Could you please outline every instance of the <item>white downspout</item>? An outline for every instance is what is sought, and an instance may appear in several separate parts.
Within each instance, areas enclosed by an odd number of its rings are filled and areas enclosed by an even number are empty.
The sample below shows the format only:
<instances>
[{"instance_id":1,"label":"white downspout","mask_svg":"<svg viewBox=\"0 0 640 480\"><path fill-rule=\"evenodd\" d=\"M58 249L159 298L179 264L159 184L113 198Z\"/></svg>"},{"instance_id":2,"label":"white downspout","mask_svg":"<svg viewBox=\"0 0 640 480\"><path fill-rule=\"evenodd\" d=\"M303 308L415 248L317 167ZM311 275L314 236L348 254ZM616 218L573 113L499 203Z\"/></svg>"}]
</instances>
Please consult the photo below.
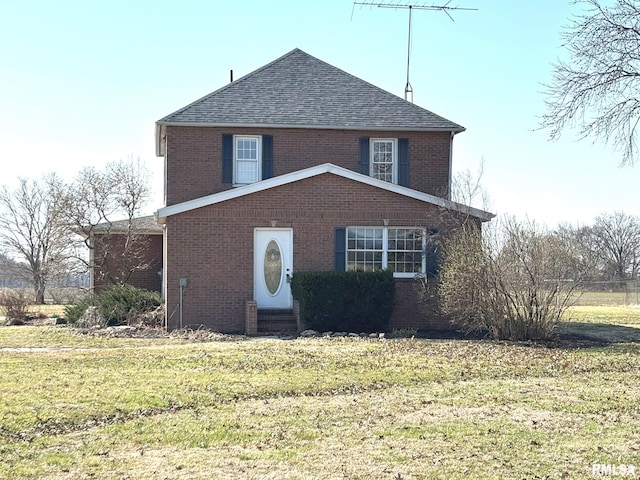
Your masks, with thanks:
<instances>
[{"instance_id":1,"label":"white downspout","mask_svg":"<svg viewBox=\"0 0 640 480\"><path fill-rule=\"evenodd\" d=\"M168 160L167 143L167 139L166 134L163 140L164 144L164 154L163 161L164 159L163 178L163 188L164 192L163 199L164 206L167 206L167 176Z\"/></svg>"},{"instance_id":2,"label":"white downspout","mask_svg":"<svg viewBox=\"0 0 640 480\"><path fill-rule=\"evenodd\" d=\"M183 294L184 288L182 284L180 284L180 290L179 311L179 327L181 331L183 327Z\"/></svg>"},{"instance_id":3,"label":"white downspout","mask_svg":"<svg viewBox=\"0 0 640 480\"><path fill-rule=\"evenodd\" d=\"M90 234L90 242L91 247L89 249L89 259L90 291L92 294L95 293L95 255L94 251L95 247L95 237L92 231Z\"/></svg>"},{"instance_id":4,"label":"white downspout","mask_svg":"<svg viewBox=\"0 0 640 480\"><path fill-rule=\"evenodd\" d=\"M449 162L449 169L448 173L449 179L448 177L447 199L451 201L452 177L453 179L452 168L452 159L453 143L453 139L455 134L452 130L450 133Z\"/></svg>"},{"instance_id":5,"label":"white downspout","mask_svg":"<svg viewBox=\"0 0 640 480\"><path fill-rule=\"evenodd\" d=\"M162 274L162 283L161 287L162 297L165 313L165 330L169 331L168 330L168 322L169 320L168 315L169 309L167 303L168 294L167 271L167 257L168 259L167 250L167 231L166 224L162 225L163 231L163 251ZM156 215L157 218L157 212Z\"/></svg>"},{"instance_id":6,"label":"white downspout","mask_svg":"<svg viewBox=\"0 0 640 480\"><path fill-rule=\"evenodd\" d=\"M180 329L184 328L183 327L183 302L184 290L187 286L187 278L185 277L180 277L179 280L180 297L179 300L179 319Z\"/></svg>"}]
</instances>

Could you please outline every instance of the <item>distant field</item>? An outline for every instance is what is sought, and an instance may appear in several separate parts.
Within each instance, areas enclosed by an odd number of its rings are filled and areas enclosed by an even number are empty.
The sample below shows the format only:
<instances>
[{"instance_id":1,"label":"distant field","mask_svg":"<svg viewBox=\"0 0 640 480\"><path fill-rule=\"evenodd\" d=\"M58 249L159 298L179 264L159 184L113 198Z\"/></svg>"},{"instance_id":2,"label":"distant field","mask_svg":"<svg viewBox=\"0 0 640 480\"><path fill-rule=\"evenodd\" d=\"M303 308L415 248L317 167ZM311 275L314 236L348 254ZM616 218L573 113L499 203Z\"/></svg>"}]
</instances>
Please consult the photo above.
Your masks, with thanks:
<instances>
[{"instance_id":1,"label":"distant field","mask_svg":"<svg viewBox=\"0 0 640 480\"><path fill-rule=\"evenodd\" d=\"M605 306L601 305L597 306L577 305L568 309L568 319L574 321L604 324L627 325L632 325L640 327L640 306Z\"/></svg>"},{"instance_id":2,"label":"distant field","mask_svg":"<svg viewBox=\"0 0 640 480\"><path fill-rule=\"evenodd\" d=\"M64 289L50 289L45 297L46 305L32 305L28 306L27 311L33 314L38 314L44 317L60 317L64 316L64 309L66 305L72 303L83 295L82 291L76 288L68 288ZM20 291L26 293L24 298L28 301L33 299L33 292L29 289L20 289L0 288L0 293ZM2 322L4 311L0 306L0 325Z\"/></svg>"},{"instance_id":3,"label":"distant field","mask_svg":"<svg viewBox=\"0 0 640 480\"><path fill-rule=\"evenodd\" d=\"M640 300L639 293L634 291L632 292L608 292L586 292L582 294L576 303L576 305L592 305L596 306L601 305L638 305Z\"/></svg>"}]
</instances>

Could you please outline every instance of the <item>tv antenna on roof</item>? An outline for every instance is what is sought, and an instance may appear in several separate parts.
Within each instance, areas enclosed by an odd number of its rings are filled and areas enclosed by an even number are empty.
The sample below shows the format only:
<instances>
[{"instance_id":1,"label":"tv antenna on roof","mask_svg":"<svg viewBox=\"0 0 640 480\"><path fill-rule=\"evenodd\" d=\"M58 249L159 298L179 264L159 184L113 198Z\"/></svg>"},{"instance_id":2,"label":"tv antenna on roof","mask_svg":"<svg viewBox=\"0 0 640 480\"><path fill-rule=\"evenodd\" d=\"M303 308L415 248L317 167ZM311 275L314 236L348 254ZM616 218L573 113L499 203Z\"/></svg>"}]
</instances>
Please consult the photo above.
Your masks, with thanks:
<instances>
[{"instance_id":1,"label":"tv antenna on roof","mask_svg":"<svg viewBox=\"0 0 640 480\"><path fill-rule=\"evenodd\" d=\"M477 8L455 7L449 5L452 0L448 0L442 5L428 5L425 3L401 3L390 1L388 3L368 1L358 1L354 0L353 5L353 9L357 5L374 7L400 9L408 9L409 13L408 20L408 35L407 58L407 72L405 90L405 100L413 102L413 89L409 81L411 44L412 13L413 9L420 10L443 11L452 22L454 20L450 12L456 10L474 11L478 10Z\"/></svg>"}]
</instances>

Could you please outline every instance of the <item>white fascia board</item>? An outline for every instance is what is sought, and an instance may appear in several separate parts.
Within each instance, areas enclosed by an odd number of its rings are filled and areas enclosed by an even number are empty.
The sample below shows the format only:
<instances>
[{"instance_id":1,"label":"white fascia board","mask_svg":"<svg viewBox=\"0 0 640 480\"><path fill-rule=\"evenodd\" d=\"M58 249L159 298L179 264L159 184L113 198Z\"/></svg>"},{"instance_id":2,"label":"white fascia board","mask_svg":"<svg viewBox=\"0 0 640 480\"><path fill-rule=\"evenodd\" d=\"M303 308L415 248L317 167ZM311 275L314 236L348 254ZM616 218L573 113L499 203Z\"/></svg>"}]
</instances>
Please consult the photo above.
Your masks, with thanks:
<instances>
[{"instance_id":1,"label":"white fascia board","mask_svg":"<svg viewBox=\"0 0 640 480\"><path fill-rule=\"evenodd\" d=\"M143 229L135 229L134 235L147 235L151 236L156 235L160 236L163 235L163 231ZM124 230L113 229L115 230L97 231L92 232L95 235L125 235L128 233Z\"/></svg>"},{"instance_id":2,"label":"white fascia board","mask_svg":"<svg viewBox=\"0 0 640 480\"><path fill-rule=\"evenodd\" d=\"M308 178L327 172L324 167L332 164L325 164L318 166L309 168L261 181L202 197L159 209L156 214L157 221L164 224L164 219L169 216L215 204L272 188Z\"/></svg>"},{"instance_id":3,"label":"white fascia board","mask_svg":"<svg viewBox=\"0 0 640 480\"><path fill-rule=\"evenodd\" d=\"M126 235L127 231L123 229L113 228L115 229L99 229L95 228L97 229L92 229L90 233L86 233L78 230L74 230L74 232L83 238L87 238L92 235L93 237L101 235L109 236L112 235ZM163 230L135 229L135 235L163 235Z\"/></svg>"},{"instance_id":4,"label":"white fascia board","mask_svg":"<svg viewBox=\"0 0 640 480\"><path fill-rule=\"evenodd\" d=\"M309 178L322 174L331 173L351 180L395 193L427 203L447 208L476 217L486 222L495 216L491 213L463 205L432 195L370 177L329 163L323 164L240 187L162 208L155 213L157 222L164 225L166 217L219 203L244 196Z\"/></svg>"},{"instance_id":5,"label":"white fascia board","mask_svg":"<svg viewBox=\"0 0 640 480\"><path fill-rule=\"evenodd\" d=\"M424 202L450 209L476 217L484 221L488 221L494 217L494 214L432 195L395 184L380 180L330 164L325 164L341 171L334 171L331 172L359 182L389 191Z\"/></svg>"},{"instance_id":6,"label":"white fascia board","mask_svg":"<svg viewBox=\"0 0 640 480\"><path fill-rule=\"evenodd\" d=\"M357 125L350 126L336 125L318 125L282 124L256 124L234 123L187 122L157 121L156 125L161 127L168 126L199 127L245 128L292 129L350 130L351 131L381 131L400 132L404 131L411 132L449 132L460 133L466 130L464 127L455 128L413 127L388 127Z\"/></svg>"},{"instance_id":7,"label":"white fascia board","mask_svg":"<svg viewBox=\"0 0 640 480\"><path fill-rule=\"evenodd\" d=\"M157 121L155 131L156 153L156 157L164 157L166 153L165 150L165 143L164 139L166 135L166 126L158 122Z\"/></svg>"}]
</instances>

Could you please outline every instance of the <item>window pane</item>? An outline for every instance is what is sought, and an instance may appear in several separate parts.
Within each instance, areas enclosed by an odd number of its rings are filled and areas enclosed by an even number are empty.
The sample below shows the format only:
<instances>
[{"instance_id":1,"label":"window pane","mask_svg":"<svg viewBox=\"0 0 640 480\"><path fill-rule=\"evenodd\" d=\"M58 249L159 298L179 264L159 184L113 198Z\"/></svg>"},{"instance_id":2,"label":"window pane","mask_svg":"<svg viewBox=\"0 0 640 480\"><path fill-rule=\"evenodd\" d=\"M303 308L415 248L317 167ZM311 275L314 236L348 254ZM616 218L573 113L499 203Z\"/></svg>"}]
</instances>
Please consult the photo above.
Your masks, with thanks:
<instances>
[{"instance_id":1,"label":"window pane","mask_svg":"<svg viewBox=\"0 0 640 480\"><path fill-rule=\"evenodd\" d=\"M423 260L422 237L423 233L421 229L397 228L389 228L388 255L387 264L389 269L395 272L412 273L421 273Z\"/></svg>"},{"instance_id":2,"label":"window pane","mask_svg":"<svg viewBox=\"0 0 640 480\"><path fill-rule=\"evenodd\" d=\"M393 181L394 147L396 143L392 140L373 140L372 145L371 172L371 176L378 179L391 182Z\"/></svg>"},{"instance_id":3,"label":"window pane","mask_svg":"<svg viewBox=\"0 0 640 480\"><path fill-rule=\"evenodd\" d=\"M385 229L381 227L352 227L347 229L347 270L372 271L383 269L383 267L398 273L410 273L414 274L423 272L423 251L422 242L424 233L422 229L410 228L387 228L387 242L383 242Z\"/></svg>"},{"instance_id":4,"label":"window pane","mask_svg":"<svg viewBox=\"0 0 640 480\"><path fill-rule=\"evenodd\" d=\"M257 160L257 139L245 139L241 138L237 140L237 158L240 160Z\"/></svg>"},{"instance_id":5,"label":"window pane","mask_svg":"<svg viewBox=\"0 0 640 480\"><path fill-rule=\"evenodd\" d=\"M379 228L381 229L375 229L374 234L374 249L382 251L383 249L383 229Z\"/></svg>"},{"instance_id":6,"label":"window pane","mask_svg":"<svg viewBox=\"0 0 640 480\"><path fill-rule=\"evenodd\" d=\"M347 228L347 270L354 271L373 271L382 269L382 244L383 232L382 228L354 228Z\"/></svg>"},{"instance_id":7,"label":"window pane","mask_svg":"<svg viewBox=\"0 0 640 480\"><path fill-rule=\"evenodd\" d=\"M238 160L236 166L236 183L249 183L258 181L257 174L257 163L254 161L242 161Z\"/></svg>"},{"instance_id":8,"label":"window pane","mask_svg":"<svg viewBox=\"0 0 640 480\"><path fill-rule=\"evenodd\" d=\"M259 161L258 138L242 137L236 137L235 142L235 183L240 184L252 183L259 180Z\"/></svg>"}]
</instances>

